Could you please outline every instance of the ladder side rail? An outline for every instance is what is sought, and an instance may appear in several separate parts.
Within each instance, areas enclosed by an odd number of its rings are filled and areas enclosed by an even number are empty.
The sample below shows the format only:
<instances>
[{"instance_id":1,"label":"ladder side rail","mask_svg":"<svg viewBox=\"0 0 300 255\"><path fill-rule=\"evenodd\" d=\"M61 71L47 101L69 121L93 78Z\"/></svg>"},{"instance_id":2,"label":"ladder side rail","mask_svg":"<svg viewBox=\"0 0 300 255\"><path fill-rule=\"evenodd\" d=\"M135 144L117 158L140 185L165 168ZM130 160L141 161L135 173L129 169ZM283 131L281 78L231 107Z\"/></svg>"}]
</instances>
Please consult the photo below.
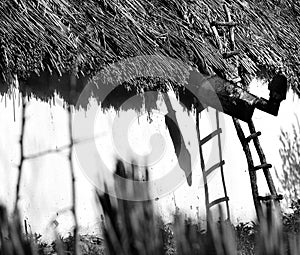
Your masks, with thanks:
<instances>
[{"instance_id":1,"label":"ladder side rail","mask_svg":"<svg viewBox=\"0 0 300 255\"><path fill-rule=\"evenodd\" d=\"M202 173L204 186L205 194L205 198L206 214L207 220L210 219L209 204L209 193L207 180L205 171L205 165L203 153L201 142L200 132L199 115L200 114L198 110L196 110L196 123L197 137L198 141L200 158L200 162Z\"/></svg>"},{"instance_id":2,"label":"ladder side rail","mask_svg":"<svg viewBox=\"0 0 300 255\"><path fill-rule=\"evenodd\" d=\"M228 195L225 181L224 168L224 164L221 164L220 166L222 182L224 193L225 197L228 197ZM219 158L220 162L223 162L222 147L221 135L222 134L218 133L218 140ZM219 111L217 110L216 109L216 114L217 130L220 129ZM229 202L230 201L226 200L226 207L228 220L230 219L230 215Z\"/></svg>"},{"instance_id":3,"label":"ladder side rail","mask_svg":"<svg viewBox=\"0 0 300 255\"><path fill-rule=\"evenodd\" d=\"M250 170L254 168L254 165L253 160L250 148L243 131L240 123L238 119L233 117L233 121L237 132L237 134L241 143L246 156L247 161L249 170L250 181L252 190L252 194L254 202L254 204L258 219L259 219L262 211L261 204L259 200L259 196L257 184L257 179L256 172Z\"/></svg>"},{"instance_id":4,"label":"ladder side rail","mask_svg":"<svg viewBox=\"0 0 300 255\"><path fill-rule=\"evenodd\" d=\"M264 167L266 168L263 168L263 171L268 185L271 195L276 196L278 195L276 189L271 175L268 167ZM260 160L261 164L266 164L266 158L259 141L258 137L254 137L253 140L254 144ZM256 133L255 127L253 121L250 121L248 124L250 132L251 134Z\"/></svg>"},{"instance_id":5,"label":"ladder side rail","mask_svg":"<svg viewBox=\"0 0 300 255\"><path fill-rule=\"evenodd\" d=\"M230 41L231 45L230 45L232 50L236 49L235 48L235 34L234 36L235 27L233 26L232 25L229 29ZM232 20L229 8L228 7L225 3L224 5L224 9L226 14L228 24L229 23L233 22L232 21Z\"/></svg>"},{"instance_id":6,"label":"ladder side rail","mask_svg":"<svg viewBox=\"0 0 300 255\"><path fill-rule=\"evenodd\" d=\"M238 55L242 52L240 50L236 50L235 35L235 26L230 26L229 29L229 39L231 52L229 52L222 56L226 59L227 58L234 57L234 60L236 68L235 67L237 76L236 78L232 80L235 84L236 83L242 82L242 78L240 76L238 67L239 65L239 63L237 55ZM233 22L232 19L231 15L230 10L226 3L223 6L226 14L227 22L229 23Z\"/></svg>"}]
</instances>

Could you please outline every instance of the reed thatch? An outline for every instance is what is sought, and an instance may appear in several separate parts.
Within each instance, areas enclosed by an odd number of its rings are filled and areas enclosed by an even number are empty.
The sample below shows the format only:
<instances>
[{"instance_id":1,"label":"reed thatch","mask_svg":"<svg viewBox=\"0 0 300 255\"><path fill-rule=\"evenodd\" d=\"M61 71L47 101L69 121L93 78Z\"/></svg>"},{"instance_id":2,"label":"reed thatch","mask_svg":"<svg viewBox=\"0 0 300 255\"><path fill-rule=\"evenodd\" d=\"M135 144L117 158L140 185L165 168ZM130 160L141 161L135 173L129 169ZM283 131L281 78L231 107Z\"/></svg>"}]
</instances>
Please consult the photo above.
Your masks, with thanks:
<instances>
[{"instance_id":1,"label":"reed thatch","mask_svg":"<svg viewBox=\"0 0 300 255\"><path fill-rule=\"evenodd\" d=\"M300 88L298 84L300 71L300 3L296 0L271 0L267 1L255 0L228 0L224 2L217 0L150 0L146 1L136 0L93 0L89 1L67 0L13 0L0 2L0 73L4 81L16 73L20 78L26 79L33 73L39 73L43 70L50 70L61 74L75 70L80 74L88 75L97 72L106 65L134 56L157 54L174 58L198 68L201 73L215 73L229 80L232 78L233 60L225 60L218 50L210 25L211 21L226 21L226 14L223 8L224 3L228 5L234 20L238 25L235 32L237 48L241 50L239 59L246 85L252 76L273 74L280 66L284 66L285 71L294 90L300 94ZM224 28L224 39L227 33Z\"/></svg>"}]
</instances>

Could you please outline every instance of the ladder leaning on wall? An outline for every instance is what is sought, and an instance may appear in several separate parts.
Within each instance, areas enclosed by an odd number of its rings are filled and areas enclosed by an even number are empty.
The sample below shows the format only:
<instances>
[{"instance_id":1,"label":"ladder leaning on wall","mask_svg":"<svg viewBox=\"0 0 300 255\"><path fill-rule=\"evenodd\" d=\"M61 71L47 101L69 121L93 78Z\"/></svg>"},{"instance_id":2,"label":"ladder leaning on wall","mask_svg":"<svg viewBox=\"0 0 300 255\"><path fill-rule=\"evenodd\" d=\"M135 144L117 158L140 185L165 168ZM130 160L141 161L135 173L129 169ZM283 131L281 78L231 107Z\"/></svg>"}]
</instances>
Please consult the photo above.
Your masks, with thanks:
<instances>
[{"instance_id":1,"label":"ladder leaning on wall","mask_svg":"<svg viewBox=\"0 0 300 255\"><path fill-rule=\"evenodd\" d=\"M284 197L282 195L278 195L271 175L269 169L272 168L272 165L267 163L266 158L260 143L259 138L262 132L256 132L254 124L252 120L247 123L249 128L250 134L248 137L246 137L243 130L239 120L233 117L233 121L240 141L242 145L247 160L250 180L251 185L254 204L256 211L258 219L259 219L262 212L261 201L274 201L276 205L279 205L279 201ZM225 3L224 8L227 18L227 22L210 22L212 31L216 40L218 46L224 58L230 58L234 57L237 64L238 61L236 57L239 53L239 51L235 49L234 33L235 27L238 23L233 22L231 18L230 12L228 7ZM271 195L265 196L259 196L257 182L257 177L256 172L262 169ZM230 50L232 51L227 52L223 52L223 47L217 28L219 26L224 26L229 28L229 32ZM249 144L252 140L260 160L261 165L255 166L254 163ZM236 78L231 81L237 83L241 81L239 73Z\"/></svg>"},{"instance_id":2,"label":"ladder leaning on wall","mask_svg":"<svg viewBox=\"0 0 300 255\"><path fill-rule=\"evenodd\" d=\"M210 209L216 205L225 202L226 206L227 220L231 220L230 219L229 198L227 194L227 190L225 180L224 170L224 166L225 162L222 157L222 151L221 136L222 130L220 126L219 112L220 111L216 110L216 117L217 129L207 136L201 140L200 133L199 117L200 113L198 110L196 113L196 124L198 143L199 147L200 161L203 179L205 195L206 215L208 221L210 218ZM218 169L220 169L220 172L222 181L222 185L224 193L224 197L214 200L210 202L209 195L208 180L208 176ZM219 162L212 166L206 169L206 167L204 159L202 146L208 142L213 139L218 139L218 146Z\"/></svg>"}]
</instances>

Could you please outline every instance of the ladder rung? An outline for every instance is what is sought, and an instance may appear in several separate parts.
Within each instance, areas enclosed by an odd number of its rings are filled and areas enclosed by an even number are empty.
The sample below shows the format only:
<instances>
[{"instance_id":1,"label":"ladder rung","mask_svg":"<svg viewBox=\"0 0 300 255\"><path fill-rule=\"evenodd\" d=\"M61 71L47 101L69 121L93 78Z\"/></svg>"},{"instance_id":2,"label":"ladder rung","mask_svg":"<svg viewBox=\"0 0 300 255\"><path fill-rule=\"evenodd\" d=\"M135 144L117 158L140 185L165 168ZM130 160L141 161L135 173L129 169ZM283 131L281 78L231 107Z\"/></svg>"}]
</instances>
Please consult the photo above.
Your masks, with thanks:
<instances>
[{"instance_id":1,"label":"ladder rung","mask_svg":"<svg viewBox=\"0 0 300 255\"><path fill-rule=\"evenodd\" d=\"M262 169L272 168L272 165L270 164L264 163L266 164L259 165L255 167L252 169L250 170L252 171L256 171Z\"/></svg>"},{"instance_id":2,"label":"ladder rung","mask_svg":"<svg viewBox=\"0 0 300 255\"><path fill-rule=\"evenodd\" d=\"M261 135L261 132L259 131L257 132L252 134L246 138L246 141L249 142L253 139L256 138Z\"/></svg>"},{"instance_id":3,"label":"ladder rung","mask_svg":"<svg viewBox=\"0 0 300 255\"><path fill-rule=\"evenodd\" d=\"M236 50L232 51L223 53L223 58L225 59L230 58L239 54L240 54L240 50Z\"/></svg>"},{"instance_id":4,"label":"ladder rung","mask_svg":"<svg viewBox=\"0 0 300 255\"><path fill-rule=\"evenodd\" d=\"M205 177L206 177L212 173L213 171L222 166L226 163L225 162L223 159L222 161L209 168L206 172L205 170Z\"/></svg>"},{"instance_id":5,"label":"ladder rung","mask_svg":"<svg viewBox=\"0 0 300 255\"><path fill-rule=\"evenodd\" d=\"M283 195L279 194L280 195L274 195L262 196L258 196L258 199L261 201L267 201L274 200L278 201L283 199Z\"/></svg>"},{"instance_id":6,"label":"ladder rung","mask_svg":"<svg viewBox=\"0 0 300 255\"><path fill-rule=\"evenodd\" d=\"M231 82L236 83L234 84L241 82L242 81L241 77L237 77L233 79L232 78Z\"/></svg>"},{"instance_id":7,"label":"ladder rung","mask_svg":"<svg viewBox=\"0 0 300 255\"><path fill-rule=\"evenodd\" d=\"M222 129L220 128L216 130L204 138L200 141L200 146L201 146L217 135L222 133Z\"/></svg>"},{"instance_id":8,"label":"ladder rung","mask_svg":"<svg viewBox=\"0 0 300 255\"><path fill-rule=\"evenodd\" d=\"M214 207L213 206L223 202L225 202L229 201L229 198L228 197L225 197L217 199L210 203L209 202L208 208Z\"/></svg>"},{"instance_id":9,"label":"ladder rung","mask_svg":"<svg viewBox=\"0 0 300 255\"><path fill-rule=\"evenodd\" d=\"M232 27L238 25L238 23L232 21L228 22L213 21L211 24L211 26L225 26Z\"/></svg>"}]
</instances>

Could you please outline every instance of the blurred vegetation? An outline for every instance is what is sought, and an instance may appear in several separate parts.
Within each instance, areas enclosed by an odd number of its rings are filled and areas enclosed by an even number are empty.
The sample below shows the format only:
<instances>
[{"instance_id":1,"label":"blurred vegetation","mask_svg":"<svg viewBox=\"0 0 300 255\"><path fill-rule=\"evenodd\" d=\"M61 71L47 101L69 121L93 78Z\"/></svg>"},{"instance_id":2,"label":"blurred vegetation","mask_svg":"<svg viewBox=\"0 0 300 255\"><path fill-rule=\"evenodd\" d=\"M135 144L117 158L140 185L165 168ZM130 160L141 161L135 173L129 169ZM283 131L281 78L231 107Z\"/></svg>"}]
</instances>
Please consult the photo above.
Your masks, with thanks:
<instances>
[{"instance_id":1,"label":"blurred vegetation","mask_svg":"<svg viewBox=\"0 0 300 255\"><path fill-rule=\"evenodd\" d=\"M282 159L282 168L283 174L280 176L276 170L277 177L281 182L284 192L289 204L293 204L299 197L300 191L300 125L298 117L296 115L297 124L292 127L293 131L292 133L285 131L281 130L281 134L280 139L282 147L279 151Z\"/></svg>"},{"instance_id":2,"label":"blurred vegetation","mask_svg":"<svg viewBox=\"0 0 300 255\"><path fill-rule=\"evenodd\" d=\"M266 205L260 225L255 222L241 223L234 227L230 222L222 220L222 211L219 222L208 221L207 228L179 214L175 215L172 223L167 224L163 222L160 216L154 213L154 208L151 200L143 201L129 201L110 196L106 193L97 193L99 204L103 208L102 223L103 238L87 235L81 235L79 245L81 254L118 254L122 255L155 254L178 254L182 255L199 254L216 254L220 255L245 254L262 254L266 255L283 254L300 254L300 238L299 234L300 226L298 221L300 213L300 199L292 204L293 213L282 217L275 207ZM0 210L0 254L73 254L74 244L74 236L63 237L57 236L56 240L48 244L42 241L41 236L36 234L25 234L18 213L9 216L5 207L1 205ZM135 176L141 176L134 165L126 167L120 160L116 167L116 175L129 179L137 180ZM118 192L136 192L133 182L126 182ZM148 177L148 171L146 168L144 182ZM140 191L147 195L149 190L145 189ZM119 185L116 180L115 185Z\"/></svg>"}]
</instances>

